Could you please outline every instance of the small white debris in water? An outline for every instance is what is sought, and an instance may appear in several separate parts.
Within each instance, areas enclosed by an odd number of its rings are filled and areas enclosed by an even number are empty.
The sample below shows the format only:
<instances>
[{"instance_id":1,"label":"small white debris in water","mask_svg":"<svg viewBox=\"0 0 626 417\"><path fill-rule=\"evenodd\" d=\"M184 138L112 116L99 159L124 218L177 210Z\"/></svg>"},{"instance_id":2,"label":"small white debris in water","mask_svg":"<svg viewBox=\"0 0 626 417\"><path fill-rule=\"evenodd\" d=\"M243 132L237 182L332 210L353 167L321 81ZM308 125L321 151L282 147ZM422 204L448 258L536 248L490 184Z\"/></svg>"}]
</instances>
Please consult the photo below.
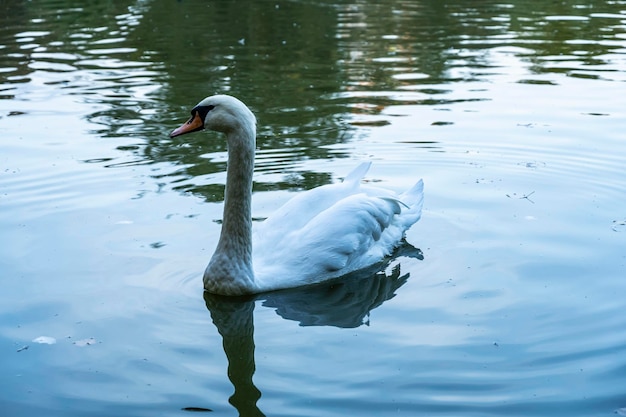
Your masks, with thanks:
<instances>
[{"instance_id":1,"label":"small white debris in water","mask_svg":"<svg viewBox=\"0 0 626 417\"><path fill-rule=\"evenodd\" d=\"M75 345L81 347L92 345L96 344L96 340L93 338L89 338L87 339L83 339L72 343Z\"/></svg>"},{"instance_id":2,"label":"small white debris in water","mask_svg":"<svg viewBox=\"0 0 626 417\"><path fill-rule=\"evenodd\" d=\"M46 336L40 336L32 340L32 342L42 344L50 344L48 345L54 344L56 343L56 339L52 337Z\"/></svg>"},{"instance_id":3,"label":"small white debris in water","mask_svg":"<svg viewBox=\"0 0 626 417\"><path fill-rule=\"evenodd\" d=\"M613 231L618 232L625 231L626 229L626 220L621 221L615 220L613 223L612 227ZM626 410L625 413L624 415L626 415ZM625 411L626 409L626 408L624 409Z\"/></svg>"}]
</instances>

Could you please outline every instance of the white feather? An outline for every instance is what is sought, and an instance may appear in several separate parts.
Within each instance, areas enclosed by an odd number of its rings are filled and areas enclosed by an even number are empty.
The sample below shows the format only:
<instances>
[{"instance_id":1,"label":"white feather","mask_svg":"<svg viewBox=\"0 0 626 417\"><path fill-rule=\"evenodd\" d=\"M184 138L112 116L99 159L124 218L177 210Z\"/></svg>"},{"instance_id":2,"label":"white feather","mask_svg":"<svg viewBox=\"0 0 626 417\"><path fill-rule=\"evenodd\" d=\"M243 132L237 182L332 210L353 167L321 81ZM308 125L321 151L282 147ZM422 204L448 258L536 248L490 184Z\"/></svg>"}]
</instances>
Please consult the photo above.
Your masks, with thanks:
<instances>
[{"instance_id":1,"label":"white feather","mask_svg":"<svg viewBox=\"0 0 626 417\"><path fill-rule=\"evenodd\" d=\"M410 191L398 197L388 190L360 186L360 181L371 163L363 163L347 176L343 183L327 185L302 193L290 200L274 214L253 229L253 267L258 285L267 289L273 289L310 284L338 277L374 264L390 254L404 236L406 230L420 218L423 198L423 182L419 181Z\"/></svg>"}]
</instances>

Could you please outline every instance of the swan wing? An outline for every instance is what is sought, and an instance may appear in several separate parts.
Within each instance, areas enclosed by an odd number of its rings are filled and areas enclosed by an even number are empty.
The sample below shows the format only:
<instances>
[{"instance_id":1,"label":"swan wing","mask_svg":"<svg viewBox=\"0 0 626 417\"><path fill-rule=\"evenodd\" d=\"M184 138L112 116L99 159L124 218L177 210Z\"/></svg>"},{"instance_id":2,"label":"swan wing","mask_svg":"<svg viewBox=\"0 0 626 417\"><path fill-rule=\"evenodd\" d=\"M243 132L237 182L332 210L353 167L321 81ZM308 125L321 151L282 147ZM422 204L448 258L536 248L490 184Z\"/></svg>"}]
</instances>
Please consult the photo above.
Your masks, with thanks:
<instances>
[{"instance_id":1,"label":"swan wing","mask_svg":"<svg viewBox=\"0 0 626 417\"><path fill-rule=\"evenodd\" d=\"M261 235L257 240L253 255L256 280L263 287L269 289L285 287L285 281L291 286L309 284L340 276L371 265L379 261L389 254L400 241L408 227L418 220L421 213L421 203L409 207L396 198L385 196L371 195L367 192L360 192L343 198L311 218L301 228L289 230L282 229L281 239L264 240Z\"/></svg>"},{"instance_id":2,"label":"swan wing","mask_svg":"<svg viewBox=\"0 0 626 417\"><path fill-rule=\"evenodd\" d=\"M301 229L317 215L335 204L339 201L353 194L359 192L360 182L369 169L371 162L363 162L349 173L341 183L331 184L318 187L297 195L282 206L264 221L255 225L253 233L255 241L260 235L267 241L282 239L286 232Z\"/></svg>"}]
</instances>

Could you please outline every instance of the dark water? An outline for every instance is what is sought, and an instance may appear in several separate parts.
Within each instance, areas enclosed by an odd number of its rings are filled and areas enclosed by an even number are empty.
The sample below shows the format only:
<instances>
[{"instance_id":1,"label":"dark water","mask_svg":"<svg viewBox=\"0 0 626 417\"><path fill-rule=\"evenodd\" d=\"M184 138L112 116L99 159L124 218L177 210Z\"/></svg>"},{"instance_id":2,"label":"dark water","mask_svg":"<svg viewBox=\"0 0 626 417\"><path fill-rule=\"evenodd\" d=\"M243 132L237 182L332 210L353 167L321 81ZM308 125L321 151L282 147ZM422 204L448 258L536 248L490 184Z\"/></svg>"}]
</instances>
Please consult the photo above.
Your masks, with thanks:
<instances>
[{"instance_id":1,"label":"dark water","mask_svg":"<svg viewBox=\"0 0 626 417\"><path fill-rule=\"evenodd\" d=\"M626 416L626 133L626 1L379 1L375 2L259 1L0 1L0 408L2 416L183 416L193 414L260 416L431 415L468 416ZM260 120L252 215L262 219L297 192L340 179L363 159L375 162L366 180L401 191L423 176L427 188L423 219L408 232L407 240L423 251L423 259L400 255L388 268L319 287L232 300L202 295L201 274L217 241L225 175L226 147L221 137L208 133L169 139L168 134L200 99L217 92L238 96L254 110Z\"/></svg>"}]
</instances>

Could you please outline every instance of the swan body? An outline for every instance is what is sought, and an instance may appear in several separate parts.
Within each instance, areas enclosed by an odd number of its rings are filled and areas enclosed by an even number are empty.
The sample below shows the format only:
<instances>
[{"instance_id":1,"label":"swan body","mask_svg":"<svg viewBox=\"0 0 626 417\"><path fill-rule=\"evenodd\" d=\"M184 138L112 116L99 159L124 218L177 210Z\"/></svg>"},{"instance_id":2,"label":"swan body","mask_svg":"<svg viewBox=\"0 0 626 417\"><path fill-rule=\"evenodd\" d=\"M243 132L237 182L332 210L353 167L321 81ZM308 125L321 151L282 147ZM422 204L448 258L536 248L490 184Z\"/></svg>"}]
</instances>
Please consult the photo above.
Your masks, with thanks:
<instances>
[{"instance_id":1,"label":"swan body","mask_svg":"<svg viewBox=\"0 0 626 417\"><path fill-rule=\"evenodd\" d=\"M251 211L252 182L256 134L256 119L250 110L238 99L225 95L215 95L205 99L192 109L189 121L173 131L171 137L206 129L225 133L228 146L228 162L222 228L217 247L204 273L204 287L207 292L225 295L243 295L311 284L342 276L348 273L371 266L390 254L401 242L405 233L421 216L423 197L423 180L419 181L405 193L398 195L388 190L362 185L361 181L370 166L369 162L361 163L340 183L326 185L298 194L264 221L252 228Z\"/></svg>"}]
</instances>

